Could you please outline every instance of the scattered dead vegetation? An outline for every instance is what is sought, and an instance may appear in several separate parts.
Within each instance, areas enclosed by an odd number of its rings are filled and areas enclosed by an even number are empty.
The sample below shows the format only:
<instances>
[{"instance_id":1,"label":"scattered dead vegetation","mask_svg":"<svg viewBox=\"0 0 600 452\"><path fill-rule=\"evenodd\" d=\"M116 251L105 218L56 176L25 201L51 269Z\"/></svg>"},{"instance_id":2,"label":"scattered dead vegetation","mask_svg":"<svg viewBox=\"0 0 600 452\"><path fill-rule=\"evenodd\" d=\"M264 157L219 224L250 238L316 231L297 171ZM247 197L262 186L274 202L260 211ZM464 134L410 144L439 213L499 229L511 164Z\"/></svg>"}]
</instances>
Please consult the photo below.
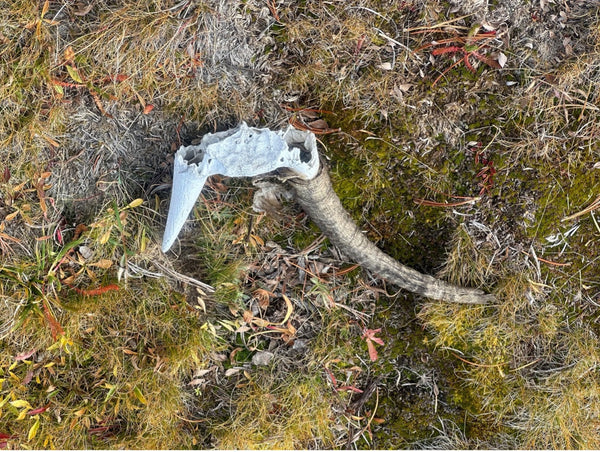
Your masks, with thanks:
<instances>
[{"instance_id":1,"label":"scattered dead vegetation","mask_svg":"<svg viewBox=\"0 0 600 452\"><path fill-rule=\"evenodd\" d=\"M84 2L0 0L0 254L0 448L434 448L597 448L599 444L598 312L600 260L598 206L600 180L598 3L590 0L469 2L351 0L309 1L129 0ZM289 123L317 132L339 196L372 240L403 262L456 283L493 290L499 302L492 306L461 306L411 299L345 261L292 203L283 199L276 216L252 212L253 187L249 182L213 177L172 254L162 255L158 248L167 207L173 151L210 131L226 129L242 120L256 126L283 127Z\"/></svg>"}]
</instances>

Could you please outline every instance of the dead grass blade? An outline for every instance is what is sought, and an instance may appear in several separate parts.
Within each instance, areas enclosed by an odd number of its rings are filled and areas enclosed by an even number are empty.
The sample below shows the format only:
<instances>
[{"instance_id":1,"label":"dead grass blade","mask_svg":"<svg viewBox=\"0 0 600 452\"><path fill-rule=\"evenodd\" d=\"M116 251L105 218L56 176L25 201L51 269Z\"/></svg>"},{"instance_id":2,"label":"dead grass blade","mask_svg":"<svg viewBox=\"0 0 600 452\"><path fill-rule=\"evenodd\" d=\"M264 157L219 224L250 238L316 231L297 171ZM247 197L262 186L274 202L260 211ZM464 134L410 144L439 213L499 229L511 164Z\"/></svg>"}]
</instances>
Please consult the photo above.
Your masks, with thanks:
<instances>
[{"instance_id":1,"label":"dead grass blade","mask_svg":"<svg viewBox=\"0 0 600 452\"><path fill-rule=\"evenodd\" d=\"M416 204L421 205L433 207L455 207L469 204L473 204L481 199L481 197L474 197L468 198L462 201L452 202L439 202L428 200L417 198L413 200Z\"/></svg>"},{"instance_id":2,"label":"dead grass blade","mask_svg":"<svg viewBox=\"0 0 600 452\"><path fill-rule=\"evenodd\" d=\"M581 211L561 219L561 222L564 222L569 221L582 216L595 210L599 208L600 208L600 196L586 208Z\"/></svg>"}]
</instances>

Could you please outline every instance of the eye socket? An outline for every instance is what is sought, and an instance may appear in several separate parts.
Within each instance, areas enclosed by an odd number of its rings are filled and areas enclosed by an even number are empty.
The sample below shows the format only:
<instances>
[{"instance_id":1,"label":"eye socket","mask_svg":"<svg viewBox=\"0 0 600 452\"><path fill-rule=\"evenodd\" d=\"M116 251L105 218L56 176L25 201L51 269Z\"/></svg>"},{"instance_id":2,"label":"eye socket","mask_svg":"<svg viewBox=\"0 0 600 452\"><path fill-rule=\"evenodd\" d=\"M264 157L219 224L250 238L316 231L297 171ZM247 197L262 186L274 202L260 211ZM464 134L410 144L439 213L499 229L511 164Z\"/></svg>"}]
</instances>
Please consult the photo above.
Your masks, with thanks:
<instances>
[{"instance_id":1,"label":"eye socket","mask_svg":"<svg viewBox=\"0 0 600 452\"><path fill-rule=\"evenodd\" d=\"M193 147L189 147L189 148L185 150L184 159L188 164L198 164L202 161L204 156L204 152L202 151L197 150L199 149Z\"/></svg>"}]
</instances>

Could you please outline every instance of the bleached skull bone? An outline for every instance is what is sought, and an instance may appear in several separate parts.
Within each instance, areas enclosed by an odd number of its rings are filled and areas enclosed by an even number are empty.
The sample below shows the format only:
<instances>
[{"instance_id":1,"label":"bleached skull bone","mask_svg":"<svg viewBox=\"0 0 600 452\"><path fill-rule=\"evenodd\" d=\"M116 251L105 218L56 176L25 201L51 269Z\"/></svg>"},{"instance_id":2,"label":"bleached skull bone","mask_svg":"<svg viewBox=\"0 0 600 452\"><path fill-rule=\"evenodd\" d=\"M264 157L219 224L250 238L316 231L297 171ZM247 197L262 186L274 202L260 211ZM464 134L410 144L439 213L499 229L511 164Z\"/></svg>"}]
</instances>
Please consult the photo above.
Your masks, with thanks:
<instances>
[{"instance_id":1,"label":"bleached skull bone","mask_svg":"<svg viewBox=\"0 0 600 452\"><path fill-rule=\"evenodd\" d=\"M319 159L315 134L290 127L284 131L274 131L264 128L252 128L243 122L238 127L229 130L212 134L208 132L197 146L183 146L175 153L172 193L162 246L163 253L170 249L193 208L208 177L216 174L232 177L251 177L265 175L280 169L290 169L298 178L311 179L317 175L319 168Z\"/></svg>"}]
</instances>

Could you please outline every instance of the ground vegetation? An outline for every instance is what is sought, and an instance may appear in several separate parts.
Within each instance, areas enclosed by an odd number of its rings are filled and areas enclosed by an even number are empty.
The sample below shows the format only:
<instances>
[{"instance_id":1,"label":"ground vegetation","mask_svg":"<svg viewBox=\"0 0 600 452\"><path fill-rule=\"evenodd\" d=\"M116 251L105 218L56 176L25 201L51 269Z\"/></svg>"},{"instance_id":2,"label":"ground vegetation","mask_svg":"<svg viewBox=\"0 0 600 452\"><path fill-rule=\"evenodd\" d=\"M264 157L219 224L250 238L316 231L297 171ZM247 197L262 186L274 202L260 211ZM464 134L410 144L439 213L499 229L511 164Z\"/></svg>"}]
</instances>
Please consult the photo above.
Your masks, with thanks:
<instances>
[{"instance_id":1,"label":"ground vegetation","mask_svg":"<svg viewBox=\"0 0 600 452\"><path fill-rule=\"evenodd\" d=\"M600 448L600 310L600 149L600 23L598 2L591 0L494 1L384 0L148 0L50 1L0 0L0 309L0 447L9 449L226 448ZM212 176L172 252L159 251L168 205L174 152L181 145L195 143L205 132L229 129L241 122L276 129L292 125L315 132L337 194L363 232L386 253L421 272L495 295L494 303L462 306L409 295L357 266L332 245L286 192L273 190L257 202L253 182Z\"/></svg>"}]
</instances>

